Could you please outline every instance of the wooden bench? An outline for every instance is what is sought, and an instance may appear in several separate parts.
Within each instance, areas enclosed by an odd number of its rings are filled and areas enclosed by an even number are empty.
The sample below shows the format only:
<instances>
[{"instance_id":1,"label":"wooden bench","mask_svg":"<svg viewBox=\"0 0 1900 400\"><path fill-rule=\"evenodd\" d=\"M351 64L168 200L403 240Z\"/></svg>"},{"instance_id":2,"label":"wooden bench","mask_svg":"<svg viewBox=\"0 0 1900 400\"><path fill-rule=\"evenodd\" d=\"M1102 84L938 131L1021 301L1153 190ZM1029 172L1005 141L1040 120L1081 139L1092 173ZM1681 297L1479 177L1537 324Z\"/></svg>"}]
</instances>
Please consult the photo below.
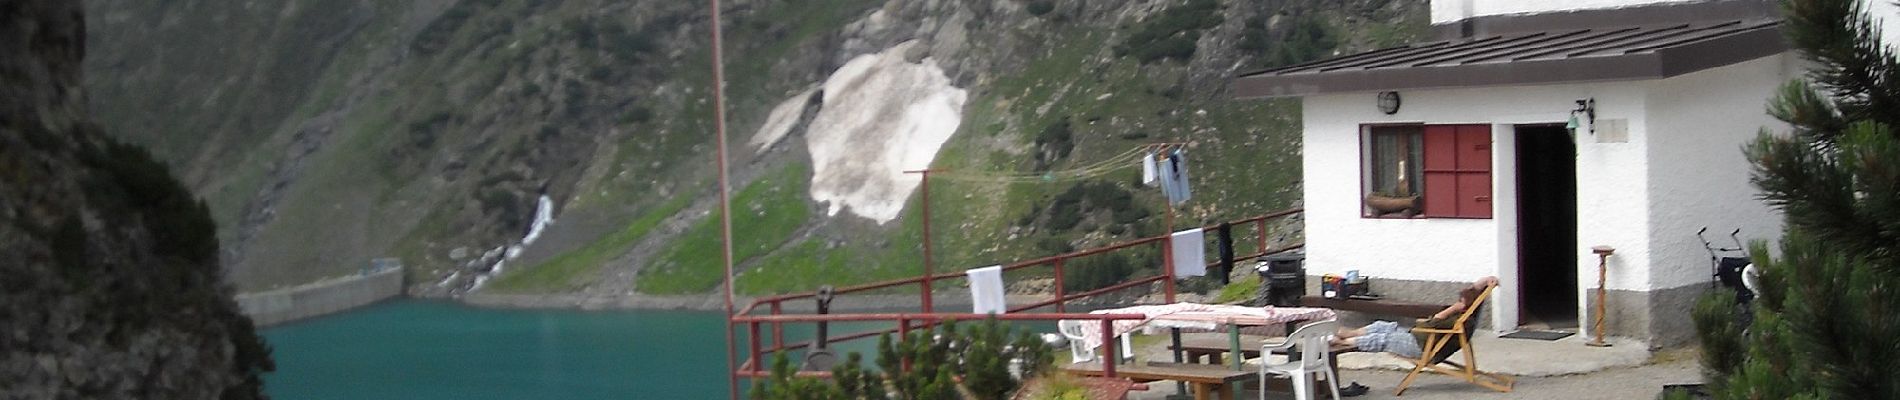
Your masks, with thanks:
<instances>
[{"instance_id":1,"label":"wooden bench","mask_svg":"<svg viewBox=\"0 0 1900 400\"><path fill-rule=\"evenodd\" d=\"M1229 366L1154 362L1131 364L1118 364L1116 368L1117 376L1136 382L1148 382L1164 380L1177 381L1192 384L1195 400L1207 400L1211 398L1230 399L1229 384L1254 380L1258 373L1258 366L1248 366L1241 370L1236 370ZM1099 362L1085 362L1062 365L1059 369L1072 375L1089 377L1105 375Z\"/></svg>"},{"instance_id":2,"label":"wooden bench","mask_svg":"<svg viewBox=\"0 0 1900 400\"><path fill-rule=\"evenodd\" d=\"M1168 350L1180 350L1184 355L1184 359L1190 363L1223 364L1223 355L1231 351L1231 343L1226 334L1194 334L1183 335L1181 347L1177 349L1170 343ZM1241 353L1244 358L1255 358L1259 356L1260 346L1267 337L1255 335L1241 335ZM1208 360L1203 362L1203 356Z\"/></svg>"},{"instance_id":3,"label":"wooden bench","mask_svg":"<svg viewBox=\"0 0 1900 400\"><path fill-rule=\"evenodd\" d=\"M1223 354L1232 352L1230 339L1223 337L1199 336L1183 337L1181 350L1184 354L1186 360L1191 363L1200 363L1202 355L1208 357L1207 364L1223 364ZM1285 338L1271 338L1248 335L1243 335L1241 339L1241 352L1243 359L1256 358L1260 356L1259 351L1262 344L1269 342L1276 342ZM1334 345L1329 348L1329 352L1334 355L1355 350L1351 345ZM1175 349L1171 344L1169 350Z\"/></svg>"}]
</instances>

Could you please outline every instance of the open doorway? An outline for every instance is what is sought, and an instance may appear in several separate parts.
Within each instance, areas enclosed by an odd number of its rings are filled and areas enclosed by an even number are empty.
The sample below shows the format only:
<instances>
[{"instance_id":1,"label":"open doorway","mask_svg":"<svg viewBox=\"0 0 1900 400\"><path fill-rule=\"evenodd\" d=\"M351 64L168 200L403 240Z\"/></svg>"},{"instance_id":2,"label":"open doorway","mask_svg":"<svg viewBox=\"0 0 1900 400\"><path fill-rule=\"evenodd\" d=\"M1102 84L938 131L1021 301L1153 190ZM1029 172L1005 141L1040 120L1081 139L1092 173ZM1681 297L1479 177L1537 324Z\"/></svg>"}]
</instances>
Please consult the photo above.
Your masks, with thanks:
<instances>
[{"instance_id":1,"label":"open doorway","mask_svg":"<svg viewBox=\"0 0 1900 400\"><path fill-rule=\"evenodd\" d=\"M1577 287L1578 277L1576 146L1568 130L1561 125L1524 125L1516 127L1516 179L1518 214L1518 266L1520 282L1520 322L1525 328L1573 331L1578 325Z\"/></svg>"}]
</instances>

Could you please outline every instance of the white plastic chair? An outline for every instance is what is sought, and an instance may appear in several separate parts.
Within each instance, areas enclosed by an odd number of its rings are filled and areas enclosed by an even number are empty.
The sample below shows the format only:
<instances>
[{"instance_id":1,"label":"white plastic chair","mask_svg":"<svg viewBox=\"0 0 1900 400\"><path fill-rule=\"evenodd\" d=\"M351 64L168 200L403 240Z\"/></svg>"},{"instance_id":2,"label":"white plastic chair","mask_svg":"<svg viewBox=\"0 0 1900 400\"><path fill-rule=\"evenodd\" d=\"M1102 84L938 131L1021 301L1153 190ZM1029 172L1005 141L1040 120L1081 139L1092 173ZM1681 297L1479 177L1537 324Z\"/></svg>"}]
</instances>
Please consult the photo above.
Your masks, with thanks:
<instances>
[{"instance_id":1,"label":"white plastic chair","mask_svg":"<svg viewBox=\"0 0 1900 400\"><path fill-rule=\"evenodd\" d=\"M1292 377L1296 400L1314 400L1314 378L1319 375L1323 375L1334 399L1340 398L1337 386L1338 379L1329 361L1329 339L1338 329L1338 321L1330 319L1306 324L1298 328L1282 343L1264 345L1260 353L1263 357L1275 350L1296 350L1299 354L1299 359L1289 359L1286 363L1276 364L1263 364L1260 371L1261 393L1262 399L1266 397L1268 374Z\"/></svg>"},{"instance_id":2,"label":"white plastic chair","mask_svg":"<svg viewBox=\"0 0 1900 400\"><path fill-rule=\"evenodd\" d=\"M1072 363L1079 363L1097 360L1095 349L1087 347L1084 343L1083 333L1086 328L1081 320L1059 320L1058 324L1059 332L1069 340L1072 357ZM1118 356L1125 361L1134 359L1132 346L1128 335L1119 335L1120 347Z\"/></svg>"}]
</instances>

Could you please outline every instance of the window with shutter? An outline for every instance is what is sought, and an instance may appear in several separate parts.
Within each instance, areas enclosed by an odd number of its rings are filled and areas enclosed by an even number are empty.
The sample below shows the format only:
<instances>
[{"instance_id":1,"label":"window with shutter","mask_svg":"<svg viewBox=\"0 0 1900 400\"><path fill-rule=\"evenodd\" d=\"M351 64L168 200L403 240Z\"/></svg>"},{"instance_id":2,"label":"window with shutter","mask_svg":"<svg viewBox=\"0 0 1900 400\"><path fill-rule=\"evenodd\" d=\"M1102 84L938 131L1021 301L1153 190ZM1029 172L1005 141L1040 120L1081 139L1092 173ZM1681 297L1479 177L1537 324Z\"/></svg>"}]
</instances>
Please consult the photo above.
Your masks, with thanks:
<instances>
[{"instance_id":1,"label":"window with shutter","mask_svg":"<svg viewBox=\"0 0 1900 400\"><path fill-rule=\"evenodd\" d=\"M1365 217L1388 217L1471 218L1492 218L1491 183L1491 138L1489 125L1411 125L1407 126L1371 126L1364 131L1362 155L1364 174L1361 185L1366 194Z\"/></svg>"}]
</instances>

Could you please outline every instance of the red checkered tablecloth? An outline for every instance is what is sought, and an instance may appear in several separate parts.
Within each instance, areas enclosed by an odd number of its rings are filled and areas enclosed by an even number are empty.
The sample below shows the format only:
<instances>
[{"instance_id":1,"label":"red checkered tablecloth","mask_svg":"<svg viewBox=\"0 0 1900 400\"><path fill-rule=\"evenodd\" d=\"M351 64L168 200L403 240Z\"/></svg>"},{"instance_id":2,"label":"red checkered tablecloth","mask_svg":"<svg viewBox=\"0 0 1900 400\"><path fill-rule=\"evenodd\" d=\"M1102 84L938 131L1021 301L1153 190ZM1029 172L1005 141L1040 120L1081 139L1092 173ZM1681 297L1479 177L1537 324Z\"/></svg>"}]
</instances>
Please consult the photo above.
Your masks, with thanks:
<instances>
[{"instance_id":1,"label":"red checkered tablecloth","mask_svg":"<svg viewBox=\"0 0 1900 400\"><path fill-rule=\"evenodd\" d=\"M1177 303L1164 305L1147 305L1092 311L1091 314L1141 314L1148 317L1142 320L1130 320L1114 321L1113 329L1116 336L1127 334L1139 329L1150 328L1179 328L1192 331L1215 331L1228 324L1278 332L1281 325L1289 322L1322 320L1334 318L1336 314L1333 310L1325 308L1293 307L1255 307L1190 303ZM1101 334L1100 320L1083 320L1083 344L1089 348L1100 347L1105 341Z\"/></svg>"}]
</instances>

